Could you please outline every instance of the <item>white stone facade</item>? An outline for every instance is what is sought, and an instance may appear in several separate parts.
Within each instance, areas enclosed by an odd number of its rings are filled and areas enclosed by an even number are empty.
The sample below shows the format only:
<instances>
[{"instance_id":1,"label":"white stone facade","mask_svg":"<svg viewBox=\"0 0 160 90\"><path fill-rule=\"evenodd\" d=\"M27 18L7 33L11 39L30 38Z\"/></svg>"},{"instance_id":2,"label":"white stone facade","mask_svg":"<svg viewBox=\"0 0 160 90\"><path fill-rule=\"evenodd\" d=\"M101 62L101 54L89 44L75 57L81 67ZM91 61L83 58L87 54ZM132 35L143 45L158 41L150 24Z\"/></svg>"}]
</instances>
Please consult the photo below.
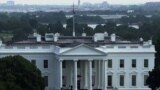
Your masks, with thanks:
<instances>
[{"instance_id":1,"label":"white stone facade","mask_svg":"<svg viewBox=\"0 0 160 90\"><path fill-rule=\"evenodd\" d=\"M43 44L40 43L36 44L29 44L7 45L3 45L5 44L0 45L0 57L3 57L11 55L21 55L32 62L32 60L35 60L35 64L41 71L43 76L47 76L48 80L48 85L46 86L46 90L60 90L61 88L66 89L78 90L81 89L91 90L95 89L108 90L150 90L145 84L145 79L148 75L148 72L152 70L154 68L155 50L154 45L150 44L151 43L135 44L128 44L124 43L118 44L108 44L102 45L98 47L92 47L85 44L81 44L77 46L73 47L61 47L57 45L51 44ZM47 60L47 62L44 61Z\"/></svg>"}]
</instances>

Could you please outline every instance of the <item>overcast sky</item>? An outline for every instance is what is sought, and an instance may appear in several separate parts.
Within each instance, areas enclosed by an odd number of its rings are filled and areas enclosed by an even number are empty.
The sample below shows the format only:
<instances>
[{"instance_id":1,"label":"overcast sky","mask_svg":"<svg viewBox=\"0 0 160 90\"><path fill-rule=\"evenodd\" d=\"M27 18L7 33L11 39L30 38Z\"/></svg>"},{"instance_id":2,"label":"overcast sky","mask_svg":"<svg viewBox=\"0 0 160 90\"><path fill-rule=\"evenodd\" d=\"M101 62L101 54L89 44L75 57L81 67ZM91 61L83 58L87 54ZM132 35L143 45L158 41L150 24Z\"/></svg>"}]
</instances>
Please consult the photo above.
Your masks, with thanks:
<instances>
[{"instance_id":1,"label":"overcast sky","mask_svg":"<svg viewBox=\"0 0 160 90\"><path fill-rule=\"evenodd\" d=\"M65 4L69 5L73 3L73 2L76 3L77 3L78 0L12 0L17 4L21 3L22 4L52 4L61 5ZM83 3L86 2L95 3L99 3L105 1L106 1L110 4L126 4L124 5L129 4L142 4L146 2L158 2L159 1L160 3L160 0L80 0L82 4ZM7 1L8 0L0 0L0 3L3 3Z\"/></svg>"}]
</instances>

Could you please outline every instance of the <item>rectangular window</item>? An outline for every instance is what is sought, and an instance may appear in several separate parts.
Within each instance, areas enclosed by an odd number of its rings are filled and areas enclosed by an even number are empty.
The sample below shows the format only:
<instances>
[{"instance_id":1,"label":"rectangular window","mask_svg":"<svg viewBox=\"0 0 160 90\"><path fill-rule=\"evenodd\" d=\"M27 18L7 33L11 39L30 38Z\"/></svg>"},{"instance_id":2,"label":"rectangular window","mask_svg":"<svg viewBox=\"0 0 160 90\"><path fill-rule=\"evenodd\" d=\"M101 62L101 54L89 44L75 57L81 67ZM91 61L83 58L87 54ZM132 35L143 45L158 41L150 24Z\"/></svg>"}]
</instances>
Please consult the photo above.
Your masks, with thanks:
<instances>
[{"instance_id":1,"label":"rectangular window","mask_svg":"<svg viewBox=\"0 0 160 90\"><path fill-rule=\"evenodd\" d=\"M48 60L44 60L44 68L48 68Z\"/></svg>"},{"instance_id":2,"label":"rectangular window","mask_svg":"<svg viewBox=\"0 0 160 90\"><path fill-rule=\"evenodd\" d=\"M124 75L120 75L119 81L120 80L119 82L120 86L124 86Z\"/></svg>"},{"instance_id":3,"label":"rectangular window","mask_svg":"<svg viewBox=\"0 0 160 90\"><path fill-rule=\"evenodd\" d=\"M147 68L148 68L148 59L144 59L144 67Z\"/></svg>"},{"instance_id":4,"label":"rectangular window","mask_svg":"<svg viewBox=\"0 0 160 90\"><path fill-rule=\"evenodd\" d=\"M144 86L147 86L146 79L147 81L148 76L149 75L144 75Z\"/></svg>"},{"instance_id":5,"label":"rectangular window","mask_svg":"<svg viewBox=\"0 0 160 90\"><path fill-rule=\"evenodd\" d=\"M48 86L48 76L44 76L44 82L45 86Z\"/></svg>"},{"instance_id":6,"label":"rectangular window","mask_svg":"<svg viewBox=\"0 0 160 90\"><path fill-rule=\"evenodd\" d=\"M31 63L34 65L36 65L36 60L31 60Z\"/></svg>"},{"instance_id":7,"label":"rectangular window","mask_svg":"<svg viewBox=\"0 0 160 90\"><path fill-rule=\"evenodd\" d=\"M62 63L62 67L65 68L66 68L66 61L63 61Z\"/></svg>"},{"instance_id":8,"label":"rectangular window","mask_svg":"<svg viewBox=\"0 0 160 90\"><path fill-rule=\"evenodd\" d=\"M136 75L132 75L132 86L136 86Z\"/></svg>"},{"instance_id":9,"label":"rectangular window","mask_svg":"<svg viewBox=\"0 0 160 90\"><path fill-rule=\"evenodd\" d=\"M136 68L136 59L132 59L132 68Z\"/></svg>"},{"instance_id":10,"label":"rectangular window","mask_svg":"<svg viewBox=\"0 0 160 90\"><path fill-rule=\"evenodd\" d=\"M77 68L80 68L80 61L78 61L77 64Z\"/></svg>"},{"instance_id":11,"label":"rectangular window","mask_svg":"<svg viewBox=\"0 0 160 90\"><path fill-rule=\"evenodd\" d=\"M77 61L77 68L80 68L81 66L81 65L80 61Z\"/></svg>"},{"instance_id":12,"label":"rectangular window","mask_svg":"<svg viewBox=\"0 0 160 90\"><path fill-rule=\"evenodd\" d=\"M67 82L67 77L66 76L62 76L63 86L64 88L66 86Z\"/></svg>"},{"instance_id":13,"label":"rectangular window","mask_svg":"<svg viewBox=\"0 0 160 90\"><path fill-rule=\"evenodd\" d=\"M108 75L108 86L111 87L112 85L112 75Z\"/></svg>"},{"instance_id":14,"label":"rectangular window","mask_svg":"<svg viewBox=\"0 0 160 90\"><path fill-rule=\"evenodd\" d=\"M124 59L120 59L120 68L124 68Z\"/></svg>"},{"instance_id":15,"label":"rectangular window","mask_svg":"<svg viewBox=\"0 0 160 90\"><path fill-rule=\"evenodd\" d=\"M95 61L92 61L92 68L95 68Z\"/></svg>"},{"instance_id":16,"label":"rectangular window","mask_svg":"<svg viewBox=\"0 0 160 90\"><path fill-rule=\"evenodd\" d=\"M108 61L108 68L112 68L112 60L110 58Z\"/></svg>"},{"instance_id":17,"label":"rectangular window","mask_svg":"<svg viewBox=\"0 0 160 90\"><path fill-rule=\"evenodd\" d=\"M95 76L92 76L92 86L95 86Z\"/></svg>"}]
</instances>

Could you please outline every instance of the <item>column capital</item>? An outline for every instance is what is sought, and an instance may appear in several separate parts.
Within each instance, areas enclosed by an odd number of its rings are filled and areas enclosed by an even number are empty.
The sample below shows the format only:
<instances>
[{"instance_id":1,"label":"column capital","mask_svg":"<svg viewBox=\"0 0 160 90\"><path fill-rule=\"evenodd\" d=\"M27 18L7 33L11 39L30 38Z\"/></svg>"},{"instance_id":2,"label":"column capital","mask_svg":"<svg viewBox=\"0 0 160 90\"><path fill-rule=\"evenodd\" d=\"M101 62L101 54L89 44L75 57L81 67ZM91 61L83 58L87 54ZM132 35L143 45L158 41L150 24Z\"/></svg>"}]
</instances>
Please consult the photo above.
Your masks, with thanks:
<instances>
[{"instance_id":1,"label":"column capital","mask_svg":"<svg viewBox=\"0 0 160 90\"><path fill-rule=\"evenodd\" d=\"M104 61L108 61L108 59L103 59Z\"/></svg>"},{"instance_id":2,"label":"column capital","mask_svg":"<svg viewBox=\"0 0 160 90\"><path fill-rule=\"evenodd\" d=\"M87 90L93 90L92 85L92 60L88 60L89 62L89 68L88 66L89 70L89 89Z\"/></svg>"},{"instance_id":3,"label":"column capital","mask_svg":"<svg viewBox=\"0 0 160 90\"><path fill-rule=\"evenodd\" d=\"M78 62L78 59L73 59L74 62Z\"/></svg>"},{"instance_id":4,"label":"column capital","mask_svg":"<svg viewBox=\"0 0 160 90\"><path fill-rule=\"evenodd\" d=\"M60 62L63 62L63 59L59 59Z\"/></svg>"},{"instance_id":5,"label":"column capital","mask_svg":"<svg viewBox=\"0 0 160 90\"><path fill-rule=\"evenodd\" d=\"M88 59L88 61L93 61L93 59Z\"/></svg>"}]
</instances>

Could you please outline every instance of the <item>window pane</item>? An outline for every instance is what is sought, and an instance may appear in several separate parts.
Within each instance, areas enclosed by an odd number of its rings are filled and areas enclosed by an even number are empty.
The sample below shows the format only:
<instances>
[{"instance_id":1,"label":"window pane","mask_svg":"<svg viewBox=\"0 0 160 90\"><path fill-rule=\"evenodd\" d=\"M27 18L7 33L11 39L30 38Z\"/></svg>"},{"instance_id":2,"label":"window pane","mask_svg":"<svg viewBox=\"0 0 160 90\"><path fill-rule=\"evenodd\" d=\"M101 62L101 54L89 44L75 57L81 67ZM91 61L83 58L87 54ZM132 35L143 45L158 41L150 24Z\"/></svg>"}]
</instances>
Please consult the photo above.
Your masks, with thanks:
<instances>
[{"instance_id":1,"label":"window pane","mask_svg":"<svg viewBox=\"0 0 160 90\"><path fill-rule=\"evenodd\" d=\"M92 68L95 68L95 61L92 61Z\"/></svg>"},{"instance_id":2,"label":"window pane","mask_svg":"<svg viewBox=\"0 0 160 90\"><path fill-rule=\"evenodd\" d=\"M136 75L132 75L132 86L136 86Z\"/></svg>"},{"instance_id":3,"label":"window pane","mask_svg":"<svg viewBox=\"0 0 160 90\"><path fill-rule=\"evenodd\" d=\"M120 68L124 68L124 60L122 58L120 61Z\"/></svg>"},{"instance_id":4,"label":"window pane","mask_svg":"<svg viewBox=\"0 0 160 90\"><path fill-rule=\"evenodd\" d=\"M36 60L31 60L31 63L34 65L36 65Z\"/></svg>"},{"instance_id":5,"label":"window pane","mask_svg":"<svg viewBox=\"0 0 160 90\"><path fill-rule=\"evenodd\" d=\"M144 75L144 86L146 86L147 85L146 81L148 77L148 75Z\"/></svg>"},{"instance_id":6,"label":"window pane","mask_svg":"<svg viewBox=\"0 0 160 90\"><path fill-rule=\"evenodd\" d=\"M48 60L44 60L44 68L48 68Z\"/></svg>"},{"instance_id":7,"label":"window pane","mask_svg":"<svg viewBox=\"0 0 160 90\"><path fill-rule=\"evenodd\" d=\"M136 59L132 59L132 68L136 68Z\"/></svg>"},{"instance_id":8,"label":"window pane","mask_svg":"<svg viewBox=\"0 0 160 90\"><path fill-rule=\"evenodd\" d=\"M144 59L144 67L147 68L148 66L148 59Z\"/></svg>"},{"instance_id":9,"label":"window pane","mask_svg":"<svg viewBox=\"0 0 160 90\"><path fill-rule=\"evenodd\" d=\"M63 86L64 88L66 86L67 82L67 77L66 76L62 76Z\"/></svg>"},{"instance_id":10,"label":"window pane","mask_svg":"<svg viewBox=\"0 0 160 90\"><path fill-rule=\"evenodd\" d=\"M120 75L120 86L124 86L124 75Z\"/></svg>"},{"instance_id":11,"label":"window pane","mask_svg":"<svg viewBox=\"0 0 160 90\"><path fill-rule=\"evenodd\" d=\"M112 68L112 60L110 58L108 61L108 68Z\"/></svg>"},{"instance_id":12,"label":"window pane","mask_svg":"<svg viewBox=\"0 0 160 90\"><path fill-rule=\"evenodd\" d=\"M62 63L62 67L65 68L66 68L66 61L63 61Z\"/></svg>"},{"instance_id":13,"label":"window pane","mask_svg":"<svg viewBox=\"0 0 160 90\"><path fill-rule=\"evenodd\" d=\"M112 76L110 75L108 75L108 86L112 86Z\"/></svg>"},{"instance_id":14,"label":"window pane","mask_svg":"<svg viewBox=\"0 0 160 90\"><path fill-rule=\"evenodd\" d=\"M77 64L77 68L80 68L80 61L78 61Z\"/></svg>"},{"instance_id":15,"label":"window pane","mask_svg":"<svg viewBox=\"0 0 160 90\"><path fill-rule=\"evenodd\" d=\"M48 86L48 76L44 76L44 80L45 86Z\"/></svg>"}]
</instances>

